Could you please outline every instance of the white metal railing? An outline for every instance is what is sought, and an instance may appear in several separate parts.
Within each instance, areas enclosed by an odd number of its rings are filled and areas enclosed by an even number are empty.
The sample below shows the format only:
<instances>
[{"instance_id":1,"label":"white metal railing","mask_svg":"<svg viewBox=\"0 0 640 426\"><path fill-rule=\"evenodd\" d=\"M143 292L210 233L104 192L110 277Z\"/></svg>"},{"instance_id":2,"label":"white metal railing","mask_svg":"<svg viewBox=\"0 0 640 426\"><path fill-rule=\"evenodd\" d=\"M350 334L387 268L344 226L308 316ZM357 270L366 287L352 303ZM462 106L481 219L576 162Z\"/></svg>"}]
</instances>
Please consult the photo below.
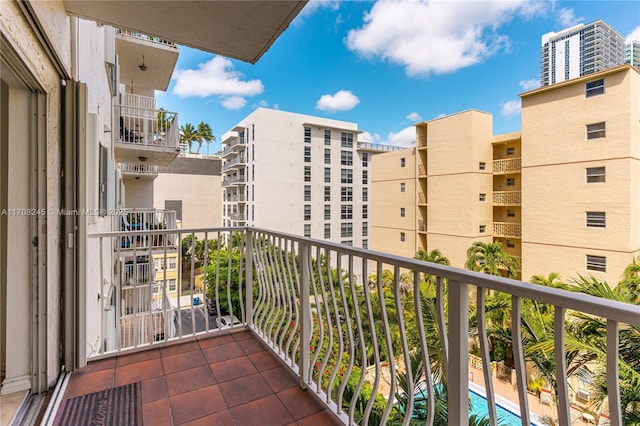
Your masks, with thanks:
<instances>
[{"instance_id":1,"label":"white metal railing","mask_svg":"<svg viewBox=\"0 0 640 426\"><path fill-rule=\"evenodd\" d=\"M229 186L236 183L245 183L247 178L243 175L235 175L237 176L232 176L223 178L222 185L224 187Z\"/></svg>"},{"instance_id":2,"label":"white metal railing","mask_svg":"<svg viewBox=\"0 0 640 426\"><path fill-rule=\"evenodd\" d=\"M515 173L521 171L521 158L513 158L511 159L502 159L493 161L493 174L506 173Z\"/></svg>"},{"instance_id":3,"label":"white metal railing","mask_svg":"<svg viewBox=\"0 0 640 426\"><path fill-rule=\"evenodd\" d=\"M521 191L494 191L493 194L493 205L521 205Z\"/></svg>"},{"instance_id":4,"label":"white metal railing","mask_svg":"<svg viewBox=\"0 0 640 426\"><path fill-rule=\"evenodd\" d=\"M227 142L225 142L225 147L222 151L221 156L224 157L228 155L229 153L236 152L236 146L241 146L246 145L246 139L243 137L239 137L232 139Z\"/></svg>"},{"instance_id":5,"label":"white metal railing","mask_svg":"<svg viewBox=\"0 0 640 426\"><path fill-rule=\"evenodd\" d=\"M357 150L373 151L384 152L392 152L407 148L406 147L394 146L392 145L378 144L366 142L357 142Z\"/></svg>"},{"instance_id":6,"label":"white metal railing","mask_svg":"<svg viewBox=\"0 0 640 426\"><path fill-rule=\"evenodd\" d=\"M232 168L236 165L242 165L246 163L246 157L242 154L230 160L226 161L225 162L222 168L222 171L226 171Z\"/></svg>"},{"instance_id":7,"label":"white metal railing","mask_svg":"<svg viewBox=\"0 0 640 426\"><path fill-rule=\"evenodd\" d=\"M121 260L122 270L121 276L122 278L122 285L125 286L137 285L141 283L147 283L155 280L155 264L152 257L151 259L147 258L139 262L137 258L130 258Z\"/></svg>"},{"instance_id":8,"label":"white metal railing","mask_svg":"<svg viewBox=\"0 0 640 426\"><path fill-rule=\"evenodd\" d=\"M231 213L229 217L233 220L236 221L245 221L247 217L245 212L234 212L232 213Z\"/></svg>"},{"instance_id":9,"label":"white metal railing","mask_svg":"<svg viewBox=\"0 0 640 426\"><path fill-rule=\"evenodd\" d=\"M177 49L177 45L174 43L161 38L140 33L118 28L116 28L116 34L118 34L142 40L150 41L150 42Z\"/></svg>"},{"instance_id":10,"label":"white metal railing","mask_svg":"<svg viewBox=\"0 0 640 426\"><path fill-rule=\"evenodd\" d=\"M519 223L497 222L493 222L493 237L504 237L521 238L521 224Z\"/></svg>"},{"instance_id":11,"label":"white metal railing","mask_svg":"<svg viewBox=\"0 0 640 426\"><path fill-rule=\"evenodd\" d=\"M160 230L173 230L177 228L177 216L176 211L150 208L125 208L112 212L112 229L126 232ZM164 235L152 235L148 234L140 235L125 235L114 242L114 250L128 250L136 248L161 247L167 246L171 247L175 247L175 235L170 233L165 240Z\"/></svg>"},{"instance_id":12,"label":"white metal railing","mask_svg":"<svg viewBox=\"0 0 640 426\"><path fill-rule=\"evenodd\" d=\"M414 413L417 392L424 394L425 424L433 424L437 400L442 399L439 377L446 377L448 424L457 425L468 424L469 392L470 289L475 289L475 307L480 358L474 365L482 368L491 423L497 424L495 396L488 349L486 297L487 291L504 293L511 298L510 319L512 324L521 324L521 302L526 299L553 306L555 335L549 353L555 357L555 375L558 379L556 397L560 424L571 424L567 366L565 359L565 324L575 312L604 319L606 331L606 375L611 424L621 424L618 334L628 326L640 327L640 306L455 268L257 228L239 228L176 230L183 274L178 274L178 289L187 289L187 296L178 297L158 307L147 304L121 304L124 294L115 280L118 303L103 306L100 349L94 355L110 355L126 349L151 347L166 342L219 331L224 326L218 319L227 317L231 327L248 327L299 377L300 385L317 394L346 424L408 423ZM515 384L523 426L533 420L528 405L522 329L515 326L511 331ZM90 234L90 239L101 252L100 276L114 268L101 249L124 237L123 233ZM163 322L162 333L147 318L146 307ZM196 288L197 273L184 275L185 271L202 271L203 293ZM136 297L151 297L152 292L138 292ZM391 268L391 279L385 278L384 268ZM153 235L168 234L159 230L147 232ZM418 363L423 369L407 368ZM126 236L145 235L139 231Z\"/></svg>"},{"instance_id":13,"label":"white metal railing","mask_svg":"<svg viewBox=\"0 0 640 426\"><path fill-rule=\"evenodd\" d=\"M121 173L126 174L146 175L157 176L158 174L158 166L149 164L141 163L121 163Z\"/></svg>"},{"instance_id":14,"label":"white metal railing","mask_svg":"<svg viewBox=\"0 0 640 426\"><path fill-rule=\"evenodd\" d=\"M179 150L179 134L178 113L157 109L152 109L134 106L130 106L126 104L113 106L114 128L117 129L114 136L117 142L135 145L162 147L177 151Z\"/></svg>"},{"instance_id":15,"label":"white metal railing","mask_svg":"<svg viewBox=\"0 0 640 426\"><path fill-rule=\"evenodd\" d=\"M230 194L232 195L227 195L226 200L228 202L243 202L247 201L246 198L245 194Z\"/></svg>"}]
</instances>

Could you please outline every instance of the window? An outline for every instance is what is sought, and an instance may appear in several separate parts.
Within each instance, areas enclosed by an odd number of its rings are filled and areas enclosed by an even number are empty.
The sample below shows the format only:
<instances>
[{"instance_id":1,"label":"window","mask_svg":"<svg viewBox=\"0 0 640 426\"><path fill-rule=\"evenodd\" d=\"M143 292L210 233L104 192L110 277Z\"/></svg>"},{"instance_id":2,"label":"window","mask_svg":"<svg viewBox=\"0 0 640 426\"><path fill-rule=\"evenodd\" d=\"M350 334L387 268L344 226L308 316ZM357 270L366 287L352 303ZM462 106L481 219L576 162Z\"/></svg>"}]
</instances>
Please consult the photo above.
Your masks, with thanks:
<instances>
[{"instance_id":1,"label":"window","mask_svg":"<svg viewBox=\"0 0 640 426\"><path fill-rule=\"evenodd\" d=\"M353 152L351 151L341 151L341 165L344 165L349 166L353 165Z\"/></svg>"},{"instance_id":2,"label":"window","mask_svg":"<svg viewBox=\"0 0 640 426\"><path fill-rule=\"evenodd\" d=\"M324 238L327 239L331 238L331 224L329 223L325 223L324 226Z\"/></svg>"},{"instance_id":3,"label":"window","mask_svg":"<svg viewBox=\"0 0 640 426\"><path fill-rule=\"evenodd\" d=\"M341 244L345 245L352 246L353 244L352 240L343 240L345 241L341 241Z\"/></svg>"},{"instance_id":4,"label":"window","mask_svg":"<svg viewBox=\"0 0 640 426\"><path fill-rule=\"evenodd\" d=\"M252 140L253 141L255 137L255 128L253 123L251 127L252 128L251 132L251 136Z\"/></svg>"},{"instance_id":5,"label":"window","mask_svg":"<svg viewBox=\"0 0 640 426\"><path fill-rule=\"evenodd\" d=\"M353 183L353 171L350 169L341 169L341 183Z\"/></svg>"},{"instance_id":6,"label":"window","mask_svg":"<svg viewBox=\"0 0 640 426\"><path fill-rule=\"evenodd\" d=\"M304 142L307 143L311 143L311 128L309 127L304 127Z\"/></svg>"},{"instance_id":7,"label":"window","mask_svg":"<svg viewBox=\"0 0 640 426\"><path fill-rule=\"evenodd\" d=\"M362 173L362 183L363 185L367 185L368 183L368 170L363 170Z\"/></svg>"},{"instance_id":8,"label":"window","mask_svg":"<svg viewBox=\"0 0 640 426\"><path fill-rule=\"evenodd\" d=\"M515 153L515 147L508 147L506 150L506 155L514 155Z\"/></svg>"},{"instance_id":9,"label":"window","mask_svg":"<svg viewBox=\"0 0 640 426\"><path fill-rule=\"evenodd\" d=\"M177 267L177 259L172 257L172 258L167 259L169 260L169 270L175 270Z\"/></svg>"},{"instance_id":10,"label":"window","mask_svg":"<svg viewBox=\"0 0 640 426\"><path fill-rule=\"evenodd\" d=\"M507 178L506 181L506 185L509 186L515 186L515 178Z\"/></svg>"},{"instance_id":11,"label":"window","mask_svg":"<svg viewBox=\"0 0 640 426\"><path fill-rule=\"evenodd\" d=\"M586 83L585 92L585 97L590 97L602 94L604 94L605 85L604 84L604 79L600 79L589 82Z\"/></svg>"},{"instance_id":12,"label":"window","mask_svg":"<svg viewBox=\"0 0 640 426\"><path fill-rule=\"evenodd\" d=\"M309 224L305 224L304 227L304 236L307 237L311 237L311 225Z\"/></svg>"},{"instance_id":13,"label":"window","mask_svg":"<svg viewBox=\"0 0 640 426\"><path fill-rule=\"evenodd\" d=\"M480 193L479 196L479 201L481 202L485 202L486 200L486 193Z\"/></svg>"},{"instance_id":14,"label":"window","mask_svg":"<svg viewBox=\"0 0 640 426\"><path fill-rule=\"evenodd\" d=\"M363 205L362 208L362 218L364 219L368 219L368 207L367 205Z\"/></svg>"},{"instance_id":15,"label":"window","mask_svg":"<svg viewBox=\"0 0 640 426\"><path fill-rule=\"evenodd\" d=\"M311 147L304 146L304 162L311 162Z\"/></svg>"},{"instance_id":16,"label":"window","mask_svg":"<svg viewBox=\"0 0 640 426\"><path fill-rule=\"evenodd\" d=\"M352 237L353 233L353 227L352 223L342 223L341 226L341 237Z\"/></svg>"},{"instance_id":17,"label":"window","mask_svg":"<svg viewBox=\"0 0 640 426\"><path fill-rule=\"evenodd\" d=\"M362 156L362 167L368 167L369 154L367 153L363 153Z\"/></svg>"},{"instance_id":18,"label":"window","mask_svg":"<svg viewBox=\"0 0 640 426\"><path fill-rule=\"evenodd\" d=\"M353 192L352 188L348 187L341 187L341 201L353 201Z\"/></svg>"},{"instance_id":19,"label":"window","mask_svg":"<svg viewBox=\"0 0 640 426\"><path fill-rule=\"evenodd\" d=\"M331 201L331 187L329 186L325 186L324 189L324 201Z\"/></svg>"},{"instance_id":20,"label":"window","mask_svg":"<svg viewBox=\"0 0 640 426\"><path fill-rule=\"evenodd\" d=\"M507 217L515 217L516 215L516 214L515 210L511 209L507 209Z\"/></svg>"},{"instance_id":21,"label":"window","mask_svg":"<svg viewBox=\"0 0 640 426\"><path fill-rule=\"evenodd\" d=\"M352 219L353 213L352 215L353 209L352 205L342 205L341 208L341 219L345 220L348 219Z\"/></svg>"},{"instance_id":22,"label":"window","mask_svg":"<svg viewBox=\"0 0 640 426\"><path fill-rule=\"evenodd\" d=\"M405 217L406 215L406 211L404 207L401 207L400 210L400 217Z\"/></svg>"},{"instance_id":23,"label":"window","mask_svg":"<svg viewBox=\"0 0 640 426\"><path fill-rule=\"evenodd\" d=\"M324 182L326 183L330 183L331 181L331 168L324 168Z\"/></svg>"},{"instance_id":24,"label":"window","mask_svg":"<svg viewBox=\"0 0 640 426\"><path fill-rule=\"evenodd\" d=\"M589 124L586 127L586 134L587 140L600 138L604 138L606 135L606 125L604 121L599 123Z\"/></svg>"},{"instance_id":25,"label":"window","mask_svg":"<svg viewBox=\"0 0 640 426\"><path fill-rule=\"evenodd\" d=\"M406 238L406 236L405 232L400 232L400 240L401 242L405 242Z\"/></svg>"},{"instance_id":26,"label":"window","mask_svg":"<svg viewBox=\"0 0 640 426\"><path fill-rule=\"evenodd\" d=\"M311 186L309 185L305 185L304 188L304 201L311 201Z\"/></svg>"},{"instance_id":27,"label":"window","mask_svg":"<svg viewBox=\"0 0 640 426\"><path fill-rule=\"evenodd\" d=\"M256 180L255 179L255 164L252 164L251 173L252 177L252 181Z\"/></svg>"},{"instance_id":28,"label":"window","mask_svg":"<svg viewBox=\"0 0 640 426\"><path fill-rule=\"evenodd\" d=\"M324 205L324 219L326 220L330 220L331 218L331 205Z\"/></svg>"},{"instance_id":29,"label":"window","mask_svg":"<svg viewBox=\"0 0 640 426\"><path fill-rule=\"evenodd\" d=\"M364 237L368 236L368 222L363 222L362 225L362 236Z\"/></svg>"},{"instance_id":30,"label":"window","mask_svg":"<svg viewBox=\"0 0 640 426\"><path fill-rule=\"evenodd\" d=\"M255 145L253 144L251 145L252 151L252 160L255 160Z\"/></svg>"},{"instance_id":31,"label":"window","mask_svg":"<svg viewBox=\"0 0 640 426\"><path fill-rule=\"evenodd\" d=\"M362 189L362 201L364 202L368 202L368 188L364 187Z\"/></svg>"},{"instance_id":32,"label":"window","mask_svg":"<svg viewBox=\"0 0 640 426\"><path fill-rule=\"evenodd\" d=\"M324 163L327 164L331 164L331 150L329 149L325 149L324 154Z\"/></svg>"},{"instance_id":33,"label":"window","mask_svg":"<svg viewBox=\"0 0 640 426\"><path fill-rule=\"evenodd\" d=\"M331 130L325 130L324 133L324 144L327 145L331 145Z\"/></svg>"},{"instance_id":34,"label":"window","mask_svg":"<svg viewBox=\"0 0 640 426\"><path fill-rule=\"evenodd\" d=\"M342 132L341 135L341 147L350 148L354 147L353 146L353 134L351 133Z\"/></svg>"},{"instance_id":35,"label":"window","mask_svg":"<svg viewBox=\"0 0 640 426\"><path fill-rule=\"evenodd\" d=\"M405 158L401 158L400 161L400 167L405 167L406 165L406 160Z\"/></svg>"},{"instance_id":36,"label":"window","mask_svg":"<svg viewBox=\"0 0 640 426\"><path fill-rule=\"evenodd\" d=\"M602 256L590 255L586 255L586 269L588 270L602 272L606 272L606 257Z\"/></svg>"},{"instance_id":37,"label":"window","mask_svg":"<svg viewBox=\"0 0 640 426\"><path fill-rule=\"evenodd\" d=\"M304 166L304 181L306 182L310 182L311 180L311 166Z\"/></svg>"},{"instance_id":38,"label":"window","mask_svg":"<svg viewBox=\"0 0 640 426\"><path fill-rule=\"evenodd\" d=\"M406 186L404 182L402 183L400 183L400 192L405 192Z\"/></svg>"},{"instance_id":39,"label":"window","mask_svg":"<svg viewBox=\"0 0 640 426\"><path fill-rule=\"evenodd\" d=\"M512 240L507 240L506 242L506 246L509 248L515 248L515 242Z\"/></svg>"},{"instance_id":40,"label":"window","mask_svg":"<svg viewBox=\"0 0 640 426\"><path fill-rule=\"evenodd\" d=\"M479 228L479 233L485 233L486 231L486 225L480 225Z\"/></svg>"},{"instance_id":41,"label":"window","mask_svg":"<svg viewBox=\"0 0 640 426\"><path fill-rule=\"evenodd\" d=\"M177 289L177 279L168 279L167 281L168 287L168 291L171 292L175 292Z\"/></svg>"},{"instance_id":42,"label":"window","mask_svg":"<svg viewBox=\"0 0 640 426\"><path fill-rule=\"evenodd\" d=\"M606 212L586 212L586 227L593 227L606 228Z\"/></svg>"},{"instance_id":43,"label":"window","mask_svg":"<svg viewBox=\"0 0 640 426\"><path fill-rule=\"evenodd\" d=\"M593 168L586 168L586 179L587 183L602 183L606 182L606 167L595 167Z\"/></svg>"},{"instance_id":44,"label":"window","mask_svg":"<svg viewBox=\"0 0 640 426\"><path fill-rule=\"evenodd\" d=\"M309 205L304 205L304 220L311 220L311 206Z\"/></svg>"},{"instance_id":45,"label":"window","mask_svg":"<svg viewBox=\"0 0 640 426\"><path fill-rule=\"evenodd\" d=\"M362 248L364 249L368 249L368 241L369 240L365 239L363 240L362 241Z\"/></svg>"}]
</instances>

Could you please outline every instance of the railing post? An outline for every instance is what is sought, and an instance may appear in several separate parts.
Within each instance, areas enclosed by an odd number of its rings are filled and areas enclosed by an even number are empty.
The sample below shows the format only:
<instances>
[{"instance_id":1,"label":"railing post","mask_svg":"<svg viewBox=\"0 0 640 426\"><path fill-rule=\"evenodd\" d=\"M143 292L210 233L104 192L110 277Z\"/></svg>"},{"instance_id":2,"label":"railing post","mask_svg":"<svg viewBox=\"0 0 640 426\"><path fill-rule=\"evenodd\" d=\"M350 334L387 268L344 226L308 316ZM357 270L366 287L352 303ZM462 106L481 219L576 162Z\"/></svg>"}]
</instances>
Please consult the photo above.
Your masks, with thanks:
<instances>
[{"instance_id":1,"label":"railing post","mask_svg":"<svg viewBox=\"0 0 640 426\"><path fill-rule=\"evenodd\" d=\"M468 424L469 406L469 386L468 381L469 371L468 364L469 342L468 301L468 284L449 280L448 291L449 307L448 316L448 363L447 367L448 413L448 425L459 425Z\"/></svg>"},{"instance_id":2,"label":"railing post","mask_svg":"<svg viewBox=\"0 0 640 426\"><path fill-rule=\"evenodd\" d=\"M300 382L299 384L302 389L306 389L309 382L310 350L311 318L310 305L310 272L309 268L310 254L310 245L307 243L299 243L300 297L300 351L299 366Z\"/></svg>"},{"instance_id":3,"label":"railing post","mask_svg":"<svg viewBox=\"0 0 640 426\"><path fill-rule=\"evenodd\" d=\"M246 323L249 327L253 325L253 244L253 231L248 227L245 228L246 242L246 268L245 291L245 305Z\"/></svg>"}]
</instances>

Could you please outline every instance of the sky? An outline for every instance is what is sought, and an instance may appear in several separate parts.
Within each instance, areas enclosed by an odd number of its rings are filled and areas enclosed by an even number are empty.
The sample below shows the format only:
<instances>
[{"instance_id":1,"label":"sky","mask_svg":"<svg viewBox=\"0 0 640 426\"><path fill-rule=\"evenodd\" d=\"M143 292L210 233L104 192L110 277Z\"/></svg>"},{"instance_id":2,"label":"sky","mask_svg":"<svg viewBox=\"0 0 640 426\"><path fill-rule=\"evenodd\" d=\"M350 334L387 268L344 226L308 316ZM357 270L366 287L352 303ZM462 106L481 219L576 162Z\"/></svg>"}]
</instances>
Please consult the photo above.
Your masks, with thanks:
<instances>
[{"instance_id":1,"label":"sky","mask_svg":"<svg viewBox=\"0 0 640 426\"><path fill-rule=\"evenodd\" d=\"M159 107L179 113L179 124L206 122L211 126L216 141L202 147L201 152L213 154L219 150L223 135L258 107L263 107L357 123L361 132L360 141L411 147L415 139L414 123L475 108L493 114L494 135L520 130L520 102L518 94L539 87L541 35L553 31L557 32L574 25L602 19L627 40L640 40L640 2L636 0L620 1L547 1L515 0L473 1L441 0L355 1L311 0L255 65L182 46L168 90L156 93Z\"/></svg>"}]
</instances>

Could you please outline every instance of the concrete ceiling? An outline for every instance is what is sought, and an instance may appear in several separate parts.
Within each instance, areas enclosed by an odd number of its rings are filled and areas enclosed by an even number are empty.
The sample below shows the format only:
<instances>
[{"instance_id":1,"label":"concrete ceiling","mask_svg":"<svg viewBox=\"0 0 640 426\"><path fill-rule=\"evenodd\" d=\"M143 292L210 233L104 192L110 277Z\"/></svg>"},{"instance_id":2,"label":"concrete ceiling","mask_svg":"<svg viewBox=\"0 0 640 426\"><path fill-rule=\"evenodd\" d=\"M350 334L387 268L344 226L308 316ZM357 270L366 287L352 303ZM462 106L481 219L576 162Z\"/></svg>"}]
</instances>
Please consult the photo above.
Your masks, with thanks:
<instances>
[{"instance_id":1,"label":"concrete ceiling","mask_svg":"<svg viewBox=\"0 0 640 426\"><path fill-rule=\"evenodd\" d=\"M308 0L207 0L203 1L185 0L155 1L143 0L64 0L65 8L69 14L96 21L105 24L162 38L177 44L191 47L251 63L257 62L302 9Z\"/></svg>"}]
</instances>

